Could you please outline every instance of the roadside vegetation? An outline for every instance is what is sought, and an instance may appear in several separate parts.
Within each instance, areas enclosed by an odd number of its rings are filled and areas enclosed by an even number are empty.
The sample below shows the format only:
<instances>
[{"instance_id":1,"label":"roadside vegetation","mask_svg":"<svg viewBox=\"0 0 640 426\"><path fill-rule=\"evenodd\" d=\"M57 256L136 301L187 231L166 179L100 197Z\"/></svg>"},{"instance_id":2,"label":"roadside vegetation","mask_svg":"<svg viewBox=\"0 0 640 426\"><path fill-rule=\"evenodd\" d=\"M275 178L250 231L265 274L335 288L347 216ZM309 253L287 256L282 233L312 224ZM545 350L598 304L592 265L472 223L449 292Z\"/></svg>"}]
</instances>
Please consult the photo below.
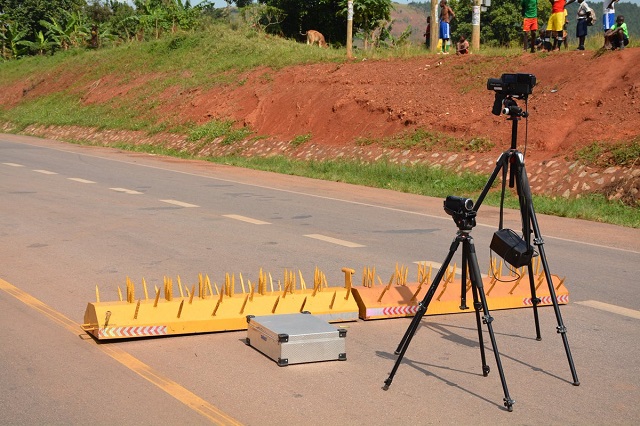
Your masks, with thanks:
<instances>
[{"instance_id":1,"label":"roadside vegetation","mask_svg":"<svg viewBox=\"0 0 640 426\"><path fill-rule=\"evenodd\" d=\"M186 20L185 28L159 25L160 20L141 20L147 27L140 27L140 18L132 21L128 40L104 38L99 49L80 45L77 38L61 37L55 54L25 54L0 63L0 87L8 87L16 81L27 82L23 95L38 89L41 84L49 84L65 73L75 74L73 82L48 95L23 97L14 104L0 108L0 128L17 133L23 132L31 125L54 126L77 126L98 129L137 130L152 134L161 132L184 134L188 140L202 145L213 144L232 145L241 141L262 137L235 122L212 120L204 124L178 122L163 109L162 95L171 87L176 96L194 89L205 89L218 85L241 85L246 83L244 72L263 66L265 81L270 78L269 71L296 64L331 62L338 64L346 60L345 48L311 49L294 39L275 36L239 16L232 20L229 16L214 11L196 22ZM423 165L402 165L382 160L374 163L363 163L345 160L301 161L280 157L258 158L227 156L202 159L237 166L350 183L437 197L453 194L476 197L484 186L488 176L463 174ZM640 207L633 202L609 201L605 194L594 194L574 199L535 196L536 212L612 223L630 227L640 227ZM363 138L355 142L363 145L376 144L387 148L482 152L493 148L493 142L483 138L463 140L423 129L382 139ZM638 161L640 140L608 150L596 143L577 154L579 162L601 166L629 166ZM357 48L356 53L360 59L430 55L423 47L404 42L389 35L384 43L366 50ZM86 102L87 89L110 83L127 87L127 96L115 96L105 103ZM155 146L123 145L118 148L194 159L191 154ZM488 48L479 54L506 58L521 54L521 48ZM289 143L296 148L312 139L312 134L300 134ZM499 205L499 191L493 190L484 202L490 205ZM516 208L518 199L511 194L506 198L506 206ZM91 140L69 142L89 144Z\"/></svg>"}]
</instances>

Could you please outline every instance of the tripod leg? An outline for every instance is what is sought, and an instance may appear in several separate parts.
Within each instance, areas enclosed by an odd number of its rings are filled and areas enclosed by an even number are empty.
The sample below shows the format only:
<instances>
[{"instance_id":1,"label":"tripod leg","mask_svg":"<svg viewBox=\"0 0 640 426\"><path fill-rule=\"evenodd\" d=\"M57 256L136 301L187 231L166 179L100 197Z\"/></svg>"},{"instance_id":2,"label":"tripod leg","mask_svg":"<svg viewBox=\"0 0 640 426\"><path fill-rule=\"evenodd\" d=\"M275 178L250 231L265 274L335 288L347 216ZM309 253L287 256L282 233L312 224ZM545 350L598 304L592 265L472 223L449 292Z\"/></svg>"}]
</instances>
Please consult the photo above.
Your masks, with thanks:
<instances>
[{"instance_id":1,"label":"tripod leg","mask_svg":"<svg viewBox=\"0 0 640 426\"><path fill-rule=\"evenodd\" d=\"M537 297L536 293L536 289L532 261L529 261L528 267L528 271L530 287L531 298L533 309L535 329L536 331L536 340L541 341L540 323L539 325L538 305L541 300Z\"/></svg>"},{"instance_id":2,"label":"tripod leg","mask_svg":"<svg viewBox=\"0 0 640 426\"><path fill-rule=\"evenodd\" d=\"M567 331L562 318L545 253L543 245L544 243L538 224L533 205L530 188L524 164L521 157L517 157L516 165L518 172L516 176L518 183L518 190L520 197L520 202L523 225L523 233L527 244L529 244L531 231L533 231L534 239L534 243L537 247L543 268L558 325L555 330L562 336L563 343L568 360L573 380L573 385L577 386L580 384L577 375L566 333ZM534 311L537 319L537 305L534 301ZM533 299L536 292L532 292ZM533 278L530 274L530 283Z\"/></svg>"},{"instance_id":3,"label":"tripod leg","mask_svg":"<svg viewBox=\"0 0 640 426\"><path fill-rule=\"evenodd\" d=\"M482 367L483 376L488 376L490 369L486 361L485 349L481 321L480 312L482 305L479 299L477 286L474 284L474 280L472 278L472 290L476 320L478 335L478 339L481 353L481 357Z\"/></svg>"},{"instance_id":4,"label":"tripod leg","mask_svg":"<svg viewBox=\"0 0 640 426\"><path fill-rule=\"evenodd\" d=\"M468 308L466 303L466 299L467 287L466 289L467 281L467 259L465 254L463 250L462 257L462 263L461 286L461 298L460 296L461 303L459 307L462 310L467 310Z\"/></svg>"},{"instance_id":5,"label":"tripod leg","mask_svg":"<svg viewBox=\"0 0 640 426\"><path fill-rule=\"evenodd\" d=\"M533 205L530 205L530 213L535 239L535 243L538 248L539 254L543 268L558 325L556 326L557 333L561 334L565 350L572 376L574 386L579 386L580 383L576 371L567 337L567 330L563 322L555 290L547 262L543 245L544 243L540 233Z\"/></svg>"},{"instance_id":6,"label":"tripod leg","mask_svg":"<svg viewBox=\"0 0 640 426\"><path fill-rule=\"evenodd\" d=\"M495 336L492 326L493 319L490 314L487 303L476 254L472 237L469 236L463 243L463 251L466 250L468 254L469 266L472 282L477 290L477 294L480 298L481 304L484 312L483 321L487 326L501 381L504 393L504 404L508 411L513 411L513 405L515 401L510 397L506 381L503 370Z\"/></svg>"},{"instance_id":7,"label":"tripod leg","mask_svg":"<svg viewBox=\"0 0 640 426\"><path fill-rule=\"evenodd\" d=\"M531 222L530 207L533 203L528 179L523 161L519 154L514 154L515 161L511 168L512 172L515 176L517 185L516 189L519 196L519 202L521 215L523 236L528 248L530 245L531 227L530 226ZM536 335L536 340L541 340L540 326L539 322L538 307L540 300L537 296L533 270L532 265L532 261L529 261L528 266L530 289Z\"/></svg>"},{"instance_id":8,"label":"tripod leg","mask_svg":"<svg viewBox=\"0 0 640 426\"><path fill-rule=\"evenodd\" d=\"M395 352L398 357L388 377L384 383L383 389L387 391L391 384L407 349L431 301L460 243L460 236L458 235L451 244L449 252L444 262L440 268L426 294L422 301L418 305L418 309Z\"/></svg>"}]
</instances>

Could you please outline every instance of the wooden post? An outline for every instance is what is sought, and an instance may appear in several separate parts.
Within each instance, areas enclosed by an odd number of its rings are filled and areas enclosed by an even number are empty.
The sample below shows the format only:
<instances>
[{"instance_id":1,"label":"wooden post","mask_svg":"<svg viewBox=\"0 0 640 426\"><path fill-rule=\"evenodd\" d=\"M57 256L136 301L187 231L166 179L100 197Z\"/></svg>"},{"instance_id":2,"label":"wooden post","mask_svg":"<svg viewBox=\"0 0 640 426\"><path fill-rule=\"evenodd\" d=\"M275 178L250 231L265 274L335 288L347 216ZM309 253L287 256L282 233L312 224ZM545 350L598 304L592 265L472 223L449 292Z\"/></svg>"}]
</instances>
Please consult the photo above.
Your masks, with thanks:
<instances>
[{"instance_id":1,"label":"wooden post","mask_svg":"<svg viewBox=\"0 0 640 426\"><path fill-rule=\"evenodd\" d=\"M430 33L431 31L430 37L431 51L436 53L439 37L439 18L437 12L438 0L431 0L431 22L430 29L431 27Z\"/></svg>"}]
</instances>

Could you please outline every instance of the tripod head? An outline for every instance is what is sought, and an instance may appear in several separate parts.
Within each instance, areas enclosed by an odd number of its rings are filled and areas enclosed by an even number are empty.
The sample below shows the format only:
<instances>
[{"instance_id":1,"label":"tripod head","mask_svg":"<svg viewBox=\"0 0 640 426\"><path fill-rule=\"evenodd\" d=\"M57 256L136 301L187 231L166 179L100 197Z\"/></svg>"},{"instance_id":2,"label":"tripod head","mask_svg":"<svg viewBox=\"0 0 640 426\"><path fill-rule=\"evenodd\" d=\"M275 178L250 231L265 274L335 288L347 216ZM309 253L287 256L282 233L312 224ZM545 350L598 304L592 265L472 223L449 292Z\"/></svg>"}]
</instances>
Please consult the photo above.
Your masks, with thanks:
<instances>
[{"instance_id":1,"label":"tripod head","mask_svg":"<svg viewBox=\"0 0 640 426\"><path fill-rule=\"evenodd\" d=\"M477 213L474 209L474 204L472 199L455 196L447 196L444 202L444 209L446 213L452 216L460 231L469 231L476 226L476 217Z\"/></svg>"}]
</instances>

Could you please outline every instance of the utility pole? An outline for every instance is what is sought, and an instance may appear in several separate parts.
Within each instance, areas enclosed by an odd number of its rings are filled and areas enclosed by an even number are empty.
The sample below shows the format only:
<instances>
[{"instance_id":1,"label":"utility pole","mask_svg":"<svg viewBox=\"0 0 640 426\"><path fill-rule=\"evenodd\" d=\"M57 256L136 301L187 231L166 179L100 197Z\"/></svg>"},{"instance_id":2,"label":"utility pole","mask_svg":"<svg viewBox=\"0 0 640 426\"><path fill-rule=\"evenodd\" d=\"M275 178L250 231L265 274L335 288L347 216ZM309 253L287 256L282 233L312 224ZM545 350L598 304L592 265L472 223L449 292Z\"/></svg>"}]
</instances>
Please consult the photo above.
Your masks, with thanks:
<instances>
[{"instance_id":1,"label":"utility pole","mask_svg":"<svg viewBox=\"0 0 640 426\"><path fill-rule=\"evenodd\" d=\"M431 0L431 14L430 37L430 47L432 52L437 52L437 46L439 38L439 20L437 12L438 0Z\"/></svg>"},{"instance_id":2,"label":"utility pole","mask_svg":"<svg viewBox=\"0 0 640 426\"><path fill-rule=\"evenodd\" d=\"M474 51L478 51L480 48L480 24L481 4L481 0L474 0L474 3L472 11L472 41L471 46Z\"/></svg>"},{"instance_id":3,"label":"utility pole","mask_svg":"<svg viewBox=\"0 0 640 426\"><path fill-rule=\"evenodd\" d=\"M352 44L353 20L353 0L348 0L348 4L347 27L347 59L353 59L352 49L353 43Z\"/></svg>"}]
</instances>

